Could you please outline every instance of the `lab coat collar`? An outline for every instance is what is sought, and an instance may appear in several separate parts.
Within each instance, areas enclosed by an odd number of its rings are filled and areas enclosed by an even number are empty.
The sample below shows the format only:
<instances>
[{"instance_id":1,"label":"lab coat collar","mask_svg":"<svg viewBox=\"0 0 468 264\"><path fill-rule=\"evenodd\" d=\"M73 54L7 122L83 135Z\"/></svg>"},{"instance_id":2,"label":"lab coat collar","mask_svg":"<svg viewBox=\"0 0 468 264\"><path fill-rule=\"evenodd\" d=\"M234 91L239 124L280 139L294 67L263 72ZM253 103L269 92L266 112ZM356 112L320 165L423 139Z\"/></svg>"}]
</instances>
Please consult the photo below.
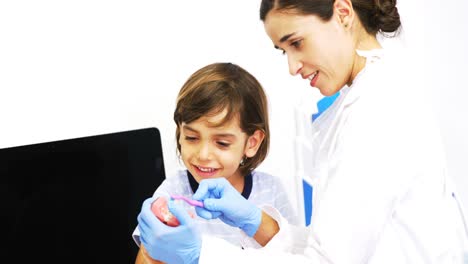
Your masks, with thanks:
<instances>
[{"instance_id":1,"label":"lab coat collar","mask_svg":"<svg viewBox=\"0 0 468 264\"><path fill-rule=\"evenodd\" d=\"M335 122L339 122L335 117L346 108L358 101L362 92L361 89L366 89L365 84L360 84L367 78L373 78L373 76L367 76L366 72L380 63L377 63L384 57L384 53L383 49L374 49L372 50L356 50L358 55L366 58L366 65L358 74L351 85L343 87L340 91L340 95L327 111L315 121L312 125L312 140L314 147L314 152L313 157L317 164L327 164L328 157L320 155L322 146L322 142L326 142L328 133L323 134L323 132L327 130L328 127L335 127ZM312 182L318 181L319 175L326 178L323 174L323 168L314 168L318 171L311 177ZM318 160L322 160L319 163ZM321 170L321 173L317 172Z\"/></svg>"},{"instance_id":2,"label":"lab coat collar","mask_svg":"<svg viewBox=\"0 0 468 264\"><path fill-rule=\"evenodd\" d=\"M360 50L356 49L356 53L360 56L366 58L366 65L357 75L350 86L343 87L340 91L343 96L343 102L342 107L346 107L351 104L358 100L361 93L361 85L355 83L360 83L361 79L365 78L367 71L383 59L384 55L384 49Z\"/></svg>"}]
</instances>

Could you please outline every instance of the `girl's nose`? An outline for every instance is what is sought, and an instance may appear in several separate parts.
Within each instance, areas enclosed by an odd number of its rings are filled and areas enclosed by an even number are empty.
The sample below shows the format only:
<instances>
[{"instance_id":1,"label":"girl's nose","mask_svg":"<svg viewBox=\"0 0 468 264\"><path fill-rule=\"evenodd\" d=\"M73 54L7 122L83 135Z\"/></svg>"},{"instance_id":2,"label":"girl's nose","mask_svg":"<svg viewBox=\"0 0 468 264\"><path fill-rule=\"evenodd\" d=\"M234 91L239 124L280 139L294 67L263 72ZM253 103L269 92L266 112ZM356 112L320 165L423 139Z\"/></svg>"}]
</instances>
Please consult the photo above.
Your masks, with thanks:
<instances>
[{"instance_id":1,"label":"girl's nose","mask_svg":"<svg viewBox=\"0 0 468 264\"><path fill-rule=\"evenodd\" d=\"M289 56L288 54L288 63L290 74L293 76L297 75L301 70L303 66L300 60L297 59L293 56Z\"/></svg>"},{"instance_id":2,"label":"girl's nose","mask_svg":"<svg viewBox=\"0 0 468 264\"><path fill-rule=\"evenodd\" d=\"M211 148L209 144L201 144L199 149L198 152L198 158L201 160L209 160L211 158L212 152Z\"/></svg>"}]
</instances>

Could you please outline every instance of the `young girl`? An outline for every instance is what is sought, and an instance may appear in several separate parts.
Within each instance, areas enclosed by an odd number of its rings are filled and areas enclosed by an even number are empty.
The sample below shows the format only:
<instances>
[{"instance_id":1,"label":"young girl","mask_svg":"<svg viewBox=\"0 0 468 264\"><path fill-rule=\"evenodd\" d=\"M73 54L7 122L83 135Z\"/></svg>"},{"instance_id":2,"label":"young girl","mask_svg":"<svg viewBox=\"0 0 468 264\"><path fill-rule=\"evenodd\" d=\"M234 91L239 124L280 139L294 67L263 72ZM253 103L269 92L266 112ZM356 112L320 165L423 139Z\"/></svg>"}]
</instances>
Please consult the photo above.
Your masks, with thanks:
<instances>
[{"instance_id":1,"label":"young girl","mask_svg":"<svg viewBox=\"0 0 468 264\"><path fill-rule=\"evenodd\" d=\"M187 170L179 171L174 177L168 177L158 188L152 197L167 196L174 194L180 195L190 198L197 189L200 181L204 179L219 178L224 177L244 197L256 205L271 205L280 211L282 215L294 223L299 222L279 179L267 174L253 170L266 158L269 145L269 131L267 99L262 87L255 77L239 66L231 63L215 63L204 67L193 73L183 86L178 95L176 108L174 112L174 120L177 126L176 135L178 152ZM207 233L224 239L240 247L261 247L258 243L252 242L242 230L227 225L218 219L210 221L197 217L195 221L198 229L203 233ZM138 260L147 257L141 244L138 226L133 233L133 238L140 247L136 263L143 263ZM188 206L188 210L194 210Z\"/></svg>"}]
</instances>

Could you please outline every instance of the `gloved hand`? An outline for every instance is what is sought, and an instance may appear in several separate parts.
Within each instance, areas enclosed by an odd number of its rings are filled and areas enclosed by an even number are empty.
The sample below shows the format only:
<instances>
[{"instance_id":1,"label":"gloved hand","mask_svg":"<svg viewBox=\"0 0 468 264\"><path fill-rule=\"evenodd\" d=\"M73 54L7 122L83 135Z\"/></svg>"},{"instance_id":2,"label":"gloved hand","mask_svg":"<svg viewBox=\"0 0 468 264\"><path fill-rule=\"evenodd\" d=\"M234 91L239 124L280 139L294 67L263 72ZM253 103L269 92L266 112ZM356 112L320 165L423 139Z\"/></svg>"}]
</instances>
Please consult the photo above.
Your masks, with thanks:
<instances>
[{"instance_id":1,"label":"gloved hand","mask_svg":"<svg viewBox=\"0 0 468 264\"><path fill-rule=\"evenodd\" d=\"M204 208L196 207L196 211L199 216L206 219L220 218L226 224L242 229L245 233L251 237L256 233L261 221L262 213L260 209L247 200L224 178L217 178L215 179L207 179L200 181L199 186L192 199L203 201L204 204Z\"/></svg>"},{"instance_id":2,"label":"gloved hand","mask_svg":"<svg viewBox=\"0 0 468 264\"><path fill-rule=\"evenodd\" d=\"M199 234L194 225L193 220L182 206L176 204L169 199L168 206L170 212L179 220L180 225L176 227L170 227L158 220L151 210L151 203L155 200L153 197L145 200L142 206L141 212L138 216L138 225L140 232L140 238L148 254L154 259L170 263L198 263L199 256L201 248L201 239Z\"/></svg>"}]
</instances>

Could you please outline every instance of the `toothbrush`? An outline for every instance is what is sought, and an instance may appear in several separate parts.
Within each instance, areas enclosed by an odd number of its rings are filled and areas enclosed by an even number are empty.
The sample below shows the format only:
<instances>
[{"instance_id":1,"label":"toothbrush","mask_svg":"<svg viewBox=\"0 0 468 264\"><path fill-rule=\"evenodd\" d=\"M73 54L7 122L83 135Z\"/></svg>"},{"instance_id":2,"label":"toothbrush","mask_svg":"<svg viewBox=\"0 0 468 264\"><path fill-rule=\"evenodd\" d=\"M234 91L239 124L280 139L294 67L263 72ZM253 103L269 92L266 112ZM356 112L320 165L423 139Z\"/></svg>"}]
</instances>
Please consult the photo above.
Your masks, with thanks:
<instances>
[{"instance_id":1,"label":"toothbrush","mask_svg":"<svg viewBox=\"0 0 468 264\"><path fill-rule=\"evenodd\" d=\"M170 197L175 200L182 200L193 206L204 207L204 205L202 201L198 201L190 199L184 196L171 194Z\"/></svg>"}]
</instances>

